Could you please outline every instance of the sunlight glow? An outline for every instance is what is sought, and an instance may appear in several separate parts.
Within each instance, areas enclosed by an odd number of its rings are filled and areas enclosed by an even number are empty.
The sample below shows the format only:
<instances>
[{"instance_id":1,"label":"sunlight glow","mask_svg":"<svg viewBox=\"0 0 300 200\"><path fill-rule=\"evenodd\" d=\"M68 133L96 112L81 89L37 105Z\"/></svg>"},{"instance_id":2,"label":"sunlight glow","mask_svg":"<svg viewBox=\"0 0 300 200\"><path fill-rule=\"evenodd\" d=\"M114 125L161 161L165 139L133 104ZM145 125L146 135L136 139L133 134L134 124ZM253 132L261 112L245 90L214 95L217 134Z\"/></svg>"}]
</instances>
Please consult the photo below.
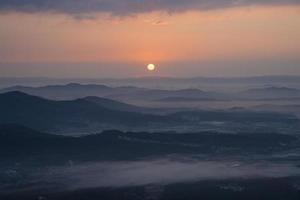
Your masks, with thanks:
<instances>
[{"instance_id":1,"label":"sunlight glow","mask_svg":"<svg viewBox=\"0 0 300 200\"><path fill-rule=\"evenodd\" d=\"M149 64L148 63L147 68L149 71L154 71L156 68L157 67L153 64Z\"/></svg>"}]
</instances>

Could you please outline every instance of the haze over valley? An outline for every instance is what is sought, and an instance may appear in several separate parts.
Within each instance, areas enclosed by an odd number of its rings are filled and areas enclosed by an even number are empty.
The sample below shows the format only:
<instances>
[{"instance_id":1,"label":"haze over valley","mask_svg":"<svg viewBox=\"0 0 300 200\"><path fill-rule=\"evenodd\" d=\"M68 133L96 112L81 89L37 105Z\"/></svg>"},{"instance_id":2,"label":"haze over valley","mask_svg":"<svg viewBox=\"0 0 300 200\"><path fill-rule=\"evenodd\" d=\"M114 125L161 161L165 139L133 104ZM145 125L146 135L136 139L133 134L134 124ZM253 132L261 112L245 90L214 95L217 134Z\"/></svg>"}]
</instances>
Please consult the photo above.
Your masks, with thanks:
<instances>
[{"instance_id":1,"label":"haze over valley","mask_svg":"<svg viewBox=\"0 0 300 200\"><path fill-rule=\"evenodd\" d=\"M154 0L0 0L0 200L200 200L300 200L300 191L300 4L299 0Z\"/></svg>"}]
</instances>

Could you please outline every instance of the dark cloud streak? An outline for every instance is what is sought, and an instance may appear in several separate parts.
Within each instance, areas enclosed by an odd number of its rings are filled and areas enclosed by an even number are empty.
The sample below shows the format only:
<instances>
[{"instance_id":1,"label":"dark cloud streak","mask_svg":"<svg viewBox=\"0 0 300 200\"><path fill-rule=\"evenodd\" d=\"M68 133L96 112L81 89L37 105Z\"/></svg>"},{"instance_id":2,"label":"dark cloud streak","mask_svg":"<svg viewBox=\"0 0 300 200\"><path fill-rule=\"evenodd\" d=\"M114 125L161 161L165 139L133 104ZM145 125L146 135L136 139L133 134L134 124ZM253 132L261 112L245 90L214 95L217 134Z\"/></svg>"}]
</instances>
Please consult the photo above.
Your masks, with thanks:
<instances>
[{"instance_id":1,"label":"dark cloud streak","mask_svg":"<svg viewBox=\"0 0 300 200\"><path fill-rule=\"evenodd\" d=\"M12 11L30 13L43 13L45 12L66 14L75 16L103 12L109 13L113 15L122 16L131 15L155 11L163 11L172 13L175 12L181 12L191 10L206 10L227 8L239 6L260 5L295 5L300 3L300 0L150 0L80 0L0 0L0 12L10 12Z\"/></svg>"}]
</instances>

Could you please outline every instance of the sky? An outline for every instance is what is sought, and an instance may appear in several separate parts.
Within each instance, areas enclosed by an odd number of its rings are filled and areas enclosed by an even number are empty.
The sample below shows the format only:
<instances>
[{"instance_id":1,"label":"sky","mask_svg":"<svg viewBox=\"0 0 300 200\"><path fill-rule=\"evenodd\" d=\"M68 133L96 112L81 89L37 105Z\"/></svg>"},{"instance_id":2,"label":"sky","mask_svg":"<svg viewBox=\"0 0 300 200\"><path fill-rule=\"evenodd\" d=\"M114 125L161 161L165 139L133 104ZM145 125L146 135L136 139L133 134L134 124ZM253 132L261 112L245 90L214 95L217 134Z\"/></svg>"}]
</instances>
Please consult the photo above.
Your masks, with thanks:
<instances>
[{"instance_id":1,"label":"sky","mask_svg":"<svg viewBox=\"0 0 300 200\"><path fill-rule=\"evenodd\" d=\"M150 0L0 0L0 76L24 76L73 77L96 78L155 76L193 77L198 76L243 76L266 75L300 75L300 0ZM147 71L146 67L150 62L157 66L155 71Z\"/></svg>"}]
</instances>

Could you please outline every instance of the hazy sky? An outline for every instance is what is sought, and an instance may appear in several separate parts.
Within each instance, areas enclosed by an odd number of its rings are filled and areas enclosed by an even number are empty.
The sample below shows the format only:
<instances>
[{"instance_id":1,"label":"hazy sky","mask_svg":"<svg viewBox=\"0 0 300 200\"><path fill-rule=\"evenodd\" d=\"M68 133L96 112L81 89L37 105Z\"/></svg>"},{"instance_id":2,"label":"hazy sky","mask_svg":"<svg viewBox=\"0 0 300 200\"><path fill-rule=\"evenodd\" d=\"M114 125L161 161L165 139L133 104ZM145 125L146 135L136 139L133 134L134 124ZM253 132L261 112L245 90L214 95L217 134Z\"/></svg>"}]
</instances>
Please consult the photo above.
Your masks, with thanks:
<instances>
[{"instance_id":1,"label":"hazy sky","mask_svg":"<svg viewBox=\"0 0 300 200\"><path fill-rule=\"evenodd\" d=\"M140 76L235 76L285 74L300 75L300 0L151 0L22 0L0 0L0 76L41 76L64 77L117 77ZM149 63L157 64L157 70L153 72L148 72L145 67Z\"/></svg>"}]
</instances>

